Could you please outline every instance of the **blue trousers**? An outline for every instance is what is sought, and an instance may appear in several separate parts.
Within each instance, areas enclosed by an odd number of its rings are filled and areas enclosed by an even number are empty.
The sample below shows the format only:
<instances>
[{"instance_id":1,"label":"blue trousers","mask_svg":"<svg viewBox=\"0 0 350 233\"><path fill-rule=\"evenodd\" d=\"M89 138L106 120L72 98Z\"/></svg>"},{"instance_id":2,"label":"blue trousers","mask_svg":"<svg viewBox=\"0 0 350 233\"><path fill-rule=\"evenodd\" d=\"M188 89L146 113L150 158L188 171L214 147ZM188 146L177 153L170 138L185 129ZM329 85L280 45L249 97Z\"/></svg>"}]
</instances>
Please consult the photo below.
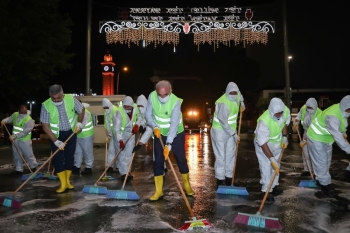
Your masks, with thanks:
<instances>
[{"instance_id":1,"label":"blue trousers","mask_svg":"<svg viewBox=\"0 0 350 233\"><path fill-rule=\"evenodd\" d=\"M172 150L175 156L175 158L181 174L187 174L189 171L185 151L185 133L183 132L178 134L177 135L172 144L171 150ZM154 140L154 154L155 158L154 165L154 176L164 175L164 160L163 149L159 139L155 137ZM167 137L162 135L162 140L164 145L164 147L167 139Z\"/></svg>"},{"instance_id":2,"label":"blue trousers","mask_svg":"<svg viewBox=\"0 0 350 233\"><path fill-rule=\"evenodd\" d=\"M77 139L77 135L75 133L70 139L64 148L64 150L59 150L55 155L53 158L53 162L55 170L57 173L61 172L65 170L73 170L74 162L74 157L76 146ZM73 132L74 131L71 130L67 131L60 131L59 134L58 140L65 142L68 138ZM52 153L54 153L58 148L51 140L50 143Z\"/></svg>"}]
</instances>

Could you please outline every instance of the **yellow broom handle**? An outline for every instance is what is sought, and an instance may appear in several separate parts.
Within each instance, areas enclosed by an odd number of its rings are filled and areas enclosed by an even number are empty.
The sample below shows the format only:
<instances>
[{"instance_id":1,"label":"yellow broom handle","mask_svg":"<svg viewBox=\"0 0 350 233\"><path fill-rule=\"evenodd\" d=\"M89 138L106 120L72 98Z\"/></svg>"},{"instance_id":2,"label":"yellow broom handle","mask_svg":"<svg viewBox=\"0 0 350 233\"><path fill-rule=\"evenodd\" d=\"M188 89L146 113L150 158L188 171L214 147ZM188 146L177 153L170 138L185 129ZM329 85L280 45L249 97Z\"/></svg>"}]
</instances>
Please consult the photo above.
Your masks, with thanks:
<instances>
[{"instance_id":1,"label":"yellow broom handle","mask_svg":"<svg viewBox=\"0 0 350 233\"><path fill-rule=\"evenodd\" d=\"M170 160L170 158L168 158L168 162L171 168L172 172L174 175L174 177L179 188L183 198L186 204L192 218L194 217L194 213L187 199L185 194L179 181L176 174L173 166ZM159 138L161 144L164 151L164 145L162 139L163 138Z\"/></svg>"},{"instance_id":2,"label":"yellow broom handle","mask_svg":"<svg viewBox=\"0 0 350 233\"><path fill-rule=\"evenodd\" d=\"M112 166L116 159L123 149L120 149L117 154L116 154L112 160L107 166L104 171L95 183L96 186L97 184L102 178L106 173L108 169L108 168ZM125 147L131 137L134 135L132 134L130 134L130 135L127 139L125 143Z\"/></svg>"},{"instance_id":3,"label":"yellow broom handle","mask_svg":"<svg viewBox=\"0 0 350 233\"><path fill-rule=\"evenodd\" d=\"M15 190L12 195L13 196L29 181L34 177L34 175L38 173L48 162L52 159L54 155L58 153L60 149L57 149L41 166L37 169L36 170L32 175ZM74 131L67 139L64 143L66 144L74 135L75 133Z\"/></svg>"},{"instance_id":4,"label":"yellow broom handle","mask_svg":"<svg viewBox=\"0 0 350 233\"><path fill-rule=\"evenodd\" d=\"M232 178L231 184L233 187L234 183L236 168L236 164L238 152L238 147L239 143L237 141L236 144L236 149L235 153L234 164ZM238 130L238 136L240 137L241 124L242 120L242 112L244 111L240 110L240 115Z\"/></svg>"}]
</instances>

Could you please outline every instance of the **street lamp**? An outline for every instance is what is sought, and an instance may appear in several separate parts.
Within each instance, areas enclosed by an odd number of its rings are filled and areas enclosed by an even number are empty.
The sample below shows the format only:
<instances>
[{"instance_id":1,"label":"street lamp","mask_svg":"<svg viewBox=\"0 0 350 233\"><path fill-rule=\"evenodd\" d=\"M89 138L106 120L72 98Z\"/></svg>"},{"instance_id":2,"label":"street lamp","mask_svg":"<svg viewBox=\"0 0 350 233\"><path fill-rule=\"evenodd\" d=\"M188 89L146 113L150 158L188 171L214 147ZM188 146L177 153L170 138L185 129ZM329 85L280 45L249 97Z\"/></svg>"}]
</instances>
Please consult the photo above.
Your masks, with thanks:
<instances>
[{"instance_id":1,"label":"street lamp","mask_svg":"<svg viewBox=\"0 0 350 233\"><path fill-rule=\"evenodd\" d=\"M34 101L27 101L28 104L30 104L30 111L32 114L32 104L36 104L35 103Z\"/></svg>"},{"instance_id":2,"label":"street lamp","mask_svg":"<svg viewBox=\"0 0 350 233\"><path fill-rule=\"evenodd\" d=\"M119 94L119 83L120 71L118 71L117 80L117 85L116 94ZM123 69L122 70L126 72L127 70L128 72L128 67L123 67Z\"/></svg>"}]
</instances>

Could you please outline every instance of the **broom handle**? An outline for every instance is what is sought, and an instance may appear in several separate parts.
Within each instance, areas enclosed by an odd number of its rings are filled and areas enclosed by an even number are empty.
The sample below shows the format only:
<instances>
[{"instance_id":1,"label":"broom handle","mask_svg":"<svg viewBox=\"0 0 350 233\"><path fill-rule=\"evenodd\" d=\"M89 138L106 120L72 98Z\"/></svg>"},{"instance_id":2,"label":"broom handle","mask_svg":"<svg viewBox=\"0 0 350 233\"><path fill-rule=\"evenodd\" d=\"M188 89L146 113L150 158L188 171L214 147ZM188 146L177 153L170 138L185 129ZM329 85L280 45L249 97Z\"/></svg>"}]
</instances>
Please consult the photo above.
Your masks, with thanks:
<instances>
[{"instance_id":1,"label":"broom handle","mask_svg":"<svg viewBox=\"0 0 350 233\"><path fill-rule=\"evenodd\" d=\"M107 141L105 144L105 169L107 166L107 160L108 148ZM106 171L105 176L107 176L107 172Z\"/></svg>"},{"instance_id":2,"label":"broom handle","mask_svg":"<svg viewBox=\"0 0 350 233\"><path fill-rule=\"evenodd\" d=\"M237 141L236 143L236 148L234 162L233 172L232 176L232 180L231 184L233 187L234 183L236 168L236 164L238 152L238 147L239 143ZM244 111L240 110L240 115L238 130L238 136L240 137L241 124L242 120L242 112Z\"/></svg>"},{"instance_id":3,"label":"broom handle","mask_svg":"<svg viewBox=\"0 0 350 233\"><path fill-rule=\"evenodd\" d=\"M22 183L22 185L21 185L13 192L12 196L14 196L24 185L34 177L34 175L38 173L48 162L52 159L54 155L58 153L60 149L58 149L52 154L51 155L51 156L33 173L31 175L27 180ZM74 131L67 139L64 143L66 144L74 135L75 133Z\"/></svg>"},{"instance_id":4,"label":"broom handle","mask_svg":"<svg viewBox=\"0 0 350 233\"><path fill-rule=\"evenodd\" d=\"M15 147L18 154L19 154L23 161L26 165L30 172L31 173L33 173L30 167L19 150L15 142L13 140L12 144L13 143ZM6 124L4 124L4 126L6 130L9 135L10 137L11 135L8 130Z\"/></svg>"},{"instance_id":5,"label":"broom handle","mask_svg":"<svg viewBox=\"0 0 350 233\"><path fill-rule=\"evenodd\" d=\"M50 168L51 160L48 164L48 168L47 173L51 174L50 173ZM50 155L51 157L52 154L52 150Z\"/></svg>"},{"instance_id":6,"label":"broom handle","mask_svg":"<svg viewBox=\"0 0 350 233\"><path fill-rule=\"evenodd\" d=\"M273 183L275 178L277 174L277 170L276 172L275 170L270 180L270 182L264 196L261 204L258 211L260 213L262 210L266 201L268 195ZM280 163L284 150L283 148L280 155L279 161Z\"/></svg>"},{"instance_id":7,"label":"broom handle","mask_svg":"<svg viewBox=\"0 0 350 233\"><path fill-rule=\"evenodd\" d=\"M177 184L179 188L183 198L186 204L192 218L194 217L194 213L187 199L185 194L179 181L176 174L173 166L170 160L170 158L168 158L168 162L170 166L175 179ZM163 138L159 138L161 144L164 151L164 145L162 139Z\"/></svg>"},{"instance_id":8,"label":"broom handle","mask_svg":"<svg viewBox=\"0 0 350 233\"><path fill-rule=\"evenodd\" d=\"M133 161L134 156L136 152L136 151L132 153L132 157L129 165L128 168L126 175L124 179L124 181L121 189L123 190L125 186L129 171L130 171L131 165ZM142 135L143 134L139 134L138 140L137 141L135 145L137 145Z\"/></svg>"},{"instance_id":9,"label":"broom handle","mask_svg":"<svg viewBox=\"0 0 350 233\"><path fill-rule=\"evenodd\" d=\"M107 166L104 171L95 183L96 186L97 184L102 178L106 173L108 169L108 168L112 166L116 159L123 149L120 149L117 154L116 154L112 160ZM131 137L134 135L132 134L130 134L130 135L127 139L125 143L125 147Z\"/></svg>"},{"instance_id":10,"label":"broom handle","mask_svg":"<svg viewBox=\"0 0 350 233\"><path fill-rule=\"evenodd\" d=\"M309 161L306 156L304 152L303 148L301 148L302 150L302 154L307 165L310 175L312 179L313 181L314 179L314 177L310 167ZM298 135L300 142L301 140L301 138L298 128L296 129L297 131Z\"/></svg>"}]
</instances>

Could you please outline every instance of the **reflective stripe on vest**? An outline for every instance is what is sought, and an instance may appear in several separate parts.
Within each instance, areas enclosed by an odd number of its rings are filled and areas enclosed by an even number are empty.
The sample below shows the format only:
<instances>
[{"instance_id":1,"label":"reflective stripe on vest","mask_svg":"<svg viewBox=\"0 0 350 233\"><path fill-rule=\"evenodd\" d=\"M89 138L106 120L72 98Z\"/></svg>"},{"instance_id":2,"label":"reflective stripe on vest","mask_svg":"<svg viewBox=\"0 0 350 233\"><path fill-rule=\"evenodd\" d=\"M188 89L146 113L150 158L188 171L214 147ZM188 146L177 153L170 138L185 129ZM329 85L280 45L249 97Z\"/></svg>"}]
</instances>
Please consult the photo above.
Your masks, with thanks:
<instances>
[{"instance_id":1,"label":"reflective stripe on vest","mask_svg":"<svg viewBox=\"0 0 350 233\"><path fill-rule=\"evenodd\" d=\"M84 138L92 136L94 133L94 128L92 118L91 112L86 109L85 110L85 114L89 114L89 117L88 122L83 128L81 132L77 134L77 137L80 138Z\"/></svg>"},{"instance_id":2,"label":"reflective stripe on vest","mask_svg":"<svg viewBox=\"0 0 350 233\"><path fill-rule=\"evenodd\" d=\"M263 121L269 129L270 133L269 138L269 142L278 144L282 142L282 131L285 125L287 119L290 114L290 113L289 109L285 106L283 114L284 121L280 126L279 123L277 121L271 118L269 110L267 110L258 118L257 122Z\"/></svg>"},{"instance_id":3,"label":"reflective stripe on vest","mask_svg":"<svg viewBox=\"0 0 350 233\"><path fill-rule=\"evenodd\" d=\"M43 104L45 108L49 113L50 117L50 128L54 135L57 137L59 136L59 115L58 111L57 106L53 104L51 98L48 98ZM74 131L74 128L77 122L77 116L76 118L74 98L71 94L65 94L63 99L66 113L71 127L72 131Z\"/></svg>"},{"instance_id":4,"label":"reflective stripe on vest","mask_svg":"<svg viewBox=\"0 0 350 233\"><path fill-rule=\"evenodd\" d=\"M121 129L121 133L123 133L127 124L127 117L129 117L125 111L124 110L123 106L120 106L118 109L121 115L122 119ZM137 104L134 103L133 105L132 120L131 118L132 124L132 126L134 126L136 122L139 113L138 109Z\"/></svg>"},{"instance_id":5,"label":"reflective stripe on vest","mask_svg":"<svg viewBox=\"0 0 350 233\"><path fill-rule=\"evenodd\" d=\"M230 126L232 130L236 130L237 124L237 120L238 116L239 106L236 102L236 101L233 101L227 98L226 94L225 92L215 103L215 104L222 103L224 103L227 107L229 111L229 116L227 122ZM217 114L215 110L214 114L212 128L220 129L224 129L223 128L218 118L217 119ZM237 102L240 103L240 93L238 93L237 97Z\"/></svg>"},{"instance_id":6,"label":"reflective stripe on vest","mask_svg":"<svg viewBox=\"0 0 350 233\"><path fill-rule=\"evenodd\" d=\"M341 110L339 104L334 104L325 110L314 119L311 124L307 132L307 135L313 140L325 143L333 143L334 139L327 129L326 126L325 119L326 121L327 116L335 116L340 122L340 130L343 134L345 131L345 120L343 116L342 115Z\"/></svg>"},{"instance_id":7,"label":"reflective stripe on vest","mask_svg":"<svg viewBox=\"0 0 350 233\"><path fill-rule=\"evenodd\" d=\"M24 127L28 122L32 120L32 118L28 115L22 119L17 123L17 120L19 116L19 113L17 112L16 111L13 115L13 127L12 134L16 134L22 132L24 128ZM26 136L19 138L15 139L17 140L21 140L23 141L27 140L31 140L31 132L29 132Z\"/></svg>"},{"instance_id":8,"label":"reflective stripe on vest","mask_svg":"<svg viewBox=\"0 0 350 233\"><path fill-rule=\"evenodd\" d=\"M304 122L306 111L306 105L303 105L301 109L301 119L300 120L302 125L305 125L303 124Z\"/></svg>"},{"instance_id":9,"label":"reflective stripe on vest","mask_svg":"<svg viewBox=\"0 0 350 233\"><path fill-rule=\"evenodd\" d=\"M114 104L109 114L109 123L110 123L109 127L111 127L108 129L112 130L112 133L115 137L115 133L113 129L114 126L113 121L113 117L116 112L117 110L118 112L118 106L117 108ZM104 111L104 126L106 130L108 130L107 125L106 115L106 111Z\"/></svg>"},{"instance_id":10,"label":"reflective stripe on vest","mask_svg":"<svg viewBox=\"0 0 350 233\"><path fill-rule=\"evenodd\" d=\"M167 136L169 132L170 126L170 122L172 114L173 109L179 100L182 103L183 100L179 98L175 95L171 93L167 102L163 104L159 101L157 92L153 91L151 94L151 99L152 103L154 120L157 126L160 130L162 135ZM180 115L180 119L178 125L177 134L178 134L184 131L184 128L182 118L182 112Z\"/></svg>"}]
</instances>

